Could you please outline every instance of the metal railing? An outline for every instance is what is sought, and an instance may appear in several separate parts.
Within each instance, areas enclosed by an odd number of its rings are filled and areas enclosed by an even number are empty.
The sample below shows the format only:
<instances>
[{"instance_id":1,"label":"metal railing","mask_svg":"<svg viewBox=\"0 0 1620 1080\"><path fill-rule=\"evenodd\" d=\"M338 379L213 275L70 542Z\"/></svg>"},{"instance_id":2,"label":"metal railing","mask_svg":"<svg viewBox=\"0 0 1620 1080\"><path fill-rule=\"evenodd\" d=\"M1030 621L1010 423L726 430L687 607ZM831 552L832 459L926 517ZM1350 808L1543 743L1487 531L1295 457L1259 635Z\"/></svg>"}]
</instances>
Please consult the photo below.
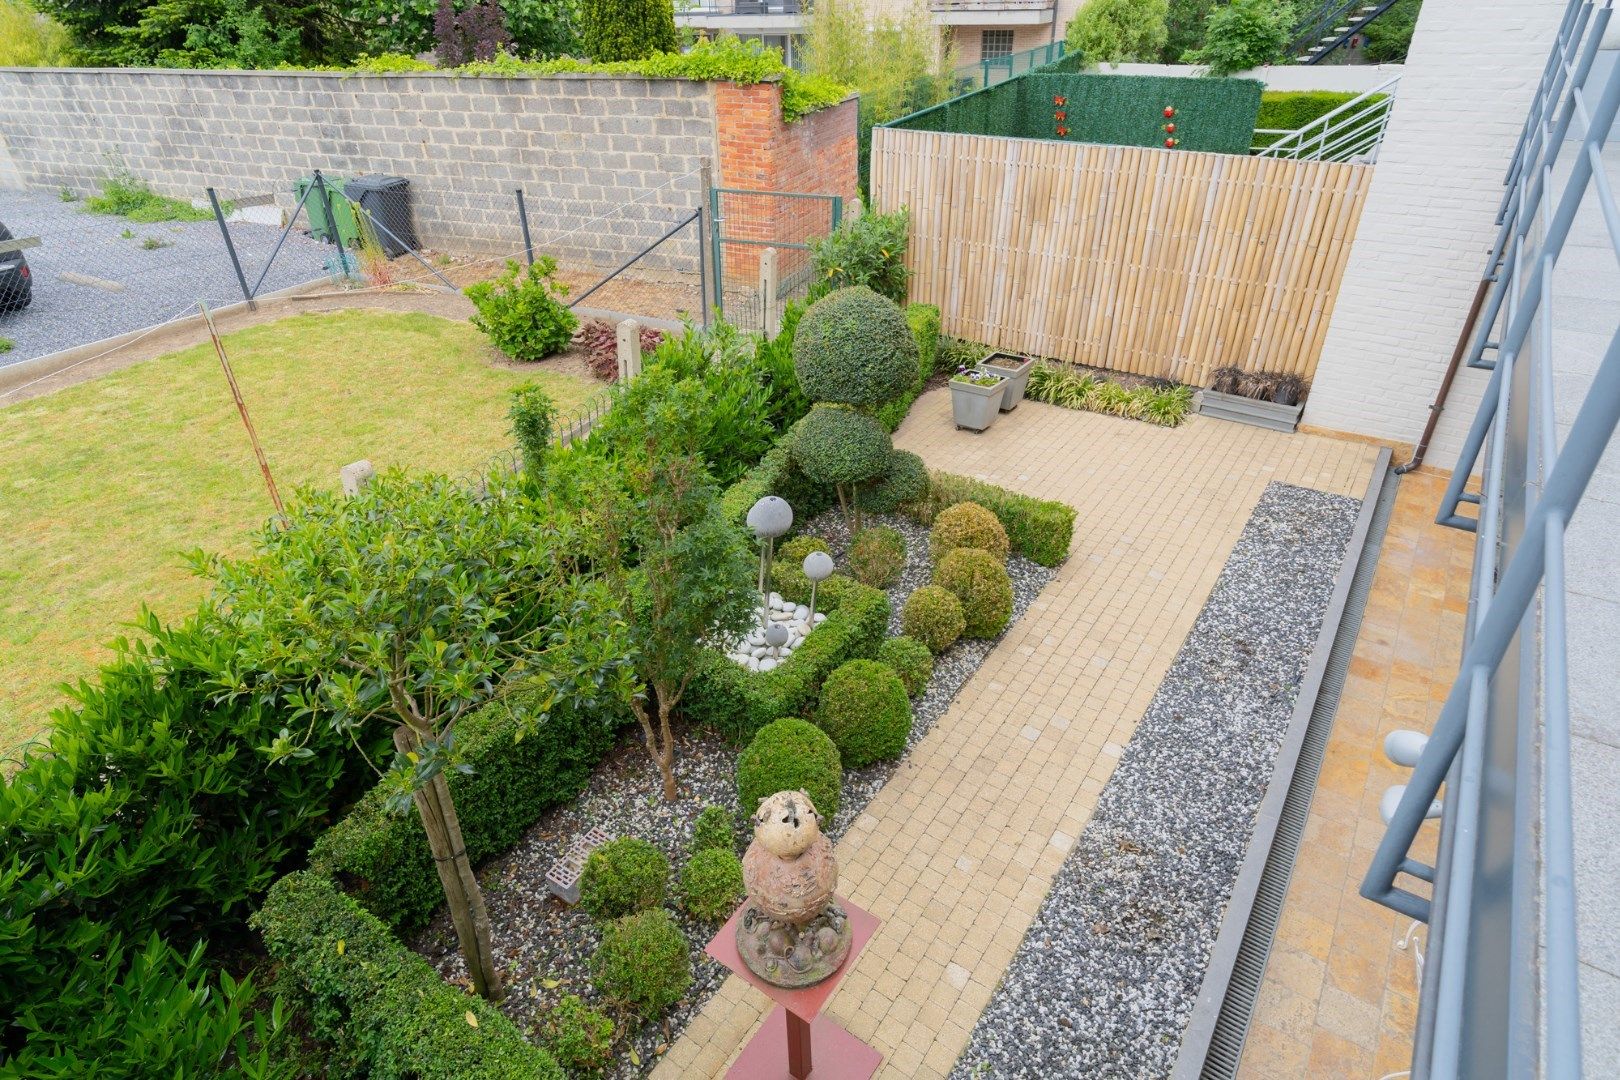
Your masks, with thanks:
<instances>
[{"instance_id":1,"label":"metal railing","mask_svg":"<svg viewBox=\"0 0 1620 1080\"><path fill-rule=\"evenodd\" d=\"M956 68L952 76L957 94L972 88L985 88L1052 63L1062 58L1067 52L1066 41L1060 40L1000 57L983 58L977 63Z\"/></svg>"},{"instance_id":2,"label":"metal railing","mask_svg":"<svg viewBox=\"0 0 1620 1080\"><path fill-rule=\"evenodd\" d=\"M1313 160L1374 162L1386 131L1400 77L1396 76L1352 99L1296 130L1256 129L1256 142L1250 151L1257 156ZM1280 136L1268 143L1259 137Z\"/></svg>"},{"instance_id":3,"label":"metal railing","mask_svg":"<svg viewBox=\"0 0 1620 1080\"><path fill-rule=\"evenodd\" d=\"M804 14L813 0L695 0L684 5L677 3L675 11L676 16L736 16L797 15Z\"/></svg>"},{"instance_id":4,"label":"metal railing","mask_svg":"<svg viewBox=\"0 0 1620 1080\"><path fill-rule=\"evenodd\" d=\"M1581 1033L1576 942L1564 532L1620 419L1620 330L1611 339L1561 447L1557 438L1551 286L1582 199L1594 195L1616 256L1620 260L1620 214L1600 155L1620 110L1620 63L1594 79L1594 64L1615 0L1570 0L1507 175L1496 240L1485 269L1490 292L1467 361L1493 372L1439 511L1438 522L1477 533L1474 572L1461 667L1361 886L1361 895L1430 925L1411 1075L1419 1080L1543 1076L1556 1080L1581 1076ZM1413 844L1443 784L1438 855L1432 867L1412 856ZM1433 885L1428 899L1396 883L1402 873ZM1478 493L1465 490L1476 469L1483 478ZM1463 504L1478 506L1477 517L1460 513ZM1554 169L1569 171L1560 187Z\"/></svg>"}]
</instances>

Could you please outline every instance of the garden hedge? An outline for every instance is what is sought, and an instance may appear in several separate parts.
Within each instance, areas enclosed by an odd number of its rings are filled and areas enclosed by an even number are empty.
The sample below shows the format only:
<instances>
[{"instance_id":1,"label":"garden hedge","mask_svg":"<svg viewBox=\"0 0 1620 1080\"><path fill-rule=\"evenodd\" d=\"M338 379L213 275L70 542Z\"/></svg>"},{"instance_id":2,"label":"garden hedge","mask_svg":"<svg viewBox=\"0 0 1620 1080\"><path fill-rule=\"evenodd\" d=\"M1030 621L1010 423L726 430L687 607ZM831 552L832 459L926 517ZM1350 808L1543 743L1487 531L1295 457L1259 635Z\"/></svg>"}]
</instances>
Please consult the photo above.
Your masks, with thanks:
<instances>
[{"instance_id":1,"label":"garden hedge","mask_svg":"<svg viewBox=\"0 0 1620 1080\"><path fill-rule=\"evenodd\" d=\"M322 874L305 871L286 876L273 887L251 924L262 932L266 949L281 968L280 986L300 1004L314 1034L324 1042L322 1062L326 1075L384 1080L456 1080L474 1075L484 1080L563 1080L564 1072L546 1051L528 1043L516 1027L494 1006L444 981L436 970L397 939L392 931Z\"/></svg>"},{"instance_id":2,"label":"garden hedge","mask_svg":"<svg viewBox=\"0 0 1620 1080\"><path fill-rule=\"evenodd\" d=\"M914 386L878 408L875 414L880 423L891 433L897 429L922 391L928 379L934 374L939 357L941 332L941 310L935 305L918 303L909 305L904 309L906 319L918 347L918 378Z\"/></svg>"},{"instance_id":3,"label":"garden hedge","mask_svg":"<svg viewBox=\"0 0 1620 1080\"><path fill-rule=\"evenodd\" d=\"M613 746L618 728L630 719L628 712L618 716L558 712L520 741L514 741L530 699L521 692L465 715L456 725L458 757L475 769L471 775L447 774L471 862L475 864L510 849L543 811L579 795L593 770ZM405 931L422 925L444 904L444 894L417 814L394 814L385 809L382 789L374 789L314 844L311 867L340 881L363 907L390 925Z\"/></svg>"},{"instance_id":4,"label":"garden hedge","mask_svg":"<svg viewBox=\"0 0 1620 1080\"><path fill-rule=\"evenodd\" d=\"M1257 129L1297 130L1361 95L1348 92L1314 91L1263 91L1256 123ZM1383 101L1387 95L1371 95L1363 105L1340 116L1347 119ZM1253 139L1253 146L1268 146L1280 139L1281 135L1261 134L1257 131Z\"/></svg>"},{"instance_id":5,"label":"garden hedge","mask_svg":"<svg viewBox=\"0 0 1620 1080\"><path fill-rule=\"evenodd\" d=\"M746 744L761 727L781 717L804 716L812 710L824 681L831 672L849 660L874 657L886 634L890 607L886 593L837 575L822 583L818 591L818 606L829 615L780 666L768 672L749 672L720 651L706 650L684 696L680 709L689 721L710 727L736 744Z\"/></svg>"},{"instance_id":6,"label":"garden hedge","mask_svg":"<svg viewBox=\"0 0 1620 1080\"><path fill-rule=\"evenodd\" d=\"M921 524L930 525L939 512L954 504L971 501L989 509L1005 527L1012 550L1041 565L1051 567L1059 565L1069 556L1077 510L1061 502L1038 499L967 477L938 471L931 473L931 487L927 498L906 506L906 512Z\"/></svg>"},{"instance_id":7,"label":"garden hedge","mask_svg":"<svg viewBox=\"0 0 1620 1080\"><path fill-rule=\"evenodd\" d=\"M783 498L792 506L796 525L808 521L833 505L835 498L834 490L812 482L793 462L787 448L788 437L784 436L759 462L726 490L721 500L721 512L726 519L740 525L744 524L748 510L763 496L774 495Z\"/></svg>"}]
</instances>

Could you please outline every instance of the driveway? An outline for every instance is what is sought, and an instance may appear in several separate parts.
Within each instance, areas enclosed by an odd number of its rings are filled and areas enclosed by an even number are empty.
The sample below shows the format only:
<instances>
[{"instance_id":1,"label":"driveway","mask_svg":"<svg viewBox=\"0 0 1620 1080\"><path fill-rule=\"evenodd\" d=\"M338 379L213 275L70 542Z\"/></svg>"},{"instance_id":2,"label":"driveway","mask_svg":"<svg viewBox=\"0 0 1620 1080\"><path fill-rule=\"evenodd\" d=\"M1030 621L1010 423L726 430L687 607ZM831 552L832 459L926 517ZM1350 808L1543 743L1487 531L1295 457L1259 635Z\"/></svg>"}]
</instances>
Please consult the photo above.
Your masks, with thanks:
<instances>
[{"instance_id":1,"label":"driveway","mask_svg":"<svg viewBox=\"0 0 1620 1080\"><path fill-rule=\"evenodd\" d=\"M13 349L0 354L0 367L151 326L194 311L200 299L217 306L243 299L217 224L213 220L143 224L86 211L82 201L64 202L51 192L0 192L0 219L17 238L40 237L42 245L25 251L33 275L33 303L21 312L0 314L0 337L12 341ZM323 277L332 249L296 229L288 238L260 288L260 294ZM276 244L280 230L264 224L237 222L228 226L251 287Z\"/></svg>"}]
</instances>

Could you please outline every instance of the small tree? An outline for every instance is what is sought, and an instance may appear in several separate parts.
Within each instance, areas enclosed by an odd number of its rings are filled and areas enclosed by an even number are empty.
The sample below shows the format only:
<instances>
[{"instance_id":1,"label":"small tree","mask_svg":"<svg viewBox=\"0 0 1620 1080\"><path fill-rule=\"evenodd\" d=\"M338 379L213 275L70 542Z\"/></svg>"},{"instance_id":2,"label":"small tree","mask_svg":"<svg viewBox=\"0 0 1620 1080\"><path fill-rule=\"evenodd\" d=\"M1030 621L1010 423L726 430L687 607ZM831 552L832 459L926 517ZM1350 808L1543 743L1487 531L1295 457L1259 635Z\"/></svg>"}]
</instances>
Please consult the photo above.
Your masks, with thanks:
<instances>
[{"instance_id":1,"label":"small tree","mask_svg":"<svg viewBox=\"0 0 1620 1080\"><path fill-rule=\"evenodd\" d=\"M530 383L511 388L508 416L512 426L512 432L519 446L524 470L531 481L537 481L550 451L557 413L554 402L539 385Z\"/></svg>"},{"instance_id":2,"label":"small tree","mask_svg":"<svg viewBox=\"0 0 1620 1080\"><path fill-rule=\"evenodd\" d=\"M1167 39L1166 21L1169 0L1089 0L1069 23L1066 33L1067 48L1080 53L1085 64L1136 62L1152 62L1158 59Z\"/></svg>"},{"instance_id":3,"label":"small tree","mask_svg":"<svg viewBox=\"0 0 1620 1080\"><path fill-rule=\"evenodd\" d=\"M581 13L581 35L586 53L593 60L606 62L644 59L658 53L670 53L679 51L679 39L675 26L672 0L584 0Z\"/></svg>"},{"instance_id":4,"label":"small tree","mask_svg":"<svg viewBox=\"0 0 1620 1080\"><path fill-rule=\"evenodd\" d=\"M1233 0L1228 4L1217 8L1208 18L1204 45L1184 57L1188 62L1206 65L1211 76L1225 76L1274 62L1280 59L1292 36L1297 20L1295 8L1289 0Z\"/></svg>"},{"instance_id":5,"label":"small tree","mask_svg":"<svg viewBox=\"0 0 1620 1080\"><path fill-rule=\"evenodd\" d=\"M416 804L475 991L491 1000L501 995L501 977L491 949L489 921L445 776L446 770L468 770L455 761L454 726L459 717L496 695L514 672L544 684L540 716L562 705L586 709L631 689L624 629L605 592L580 590L557 578L558 563L537 505L518 488L491 484L477 493L439 476L416 481L389 472L354 499L309 491L280 525L265 531L255 557L244 561L198 560L217 580L220 612L240 640L234 660L220 678L224 691L276 699L305 724L301 734L284 727L265 751L273 765L309 759L316 725L322 723L361 746L360 736L377 721L392 725L396 755L383 780L395 810Z\"/></svg>"}]
</instances>

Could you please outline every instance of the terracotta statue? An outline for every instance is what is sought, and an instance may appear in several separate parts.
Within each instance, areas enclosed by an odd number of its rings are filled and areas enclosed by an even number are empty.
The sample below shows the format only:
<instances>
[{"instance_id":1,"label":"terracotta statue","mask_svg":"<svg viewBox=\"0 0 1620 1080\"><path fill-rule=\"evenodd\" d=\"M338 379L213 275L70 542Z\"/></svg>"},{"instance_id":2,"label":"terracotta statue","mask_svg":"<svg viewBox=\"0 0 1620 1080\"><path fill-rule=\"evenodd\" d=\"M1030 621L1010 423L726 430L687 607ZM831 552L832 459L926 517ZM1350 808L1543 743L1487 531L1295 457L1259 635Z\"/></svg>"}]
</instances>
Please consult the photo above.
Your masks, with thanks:
<instances>
[{"instance_id":1,"label":"terracotta statue","mask_svg":"<svg viewBox=\"0 0 1620 1080\"><path fill-rule=\"evenodd\" d=\"M743 859L743 874L749 902L737 924L737 945L744 963L758 976L777 986L796 989L811 986L832 975L847 957L851 946L851 929L847 915L833 899L838 876L832 844L820 831L820 816L804 791L783 791L762 800L754 817L755 835Z\"/></svg>"}]
</instances>

